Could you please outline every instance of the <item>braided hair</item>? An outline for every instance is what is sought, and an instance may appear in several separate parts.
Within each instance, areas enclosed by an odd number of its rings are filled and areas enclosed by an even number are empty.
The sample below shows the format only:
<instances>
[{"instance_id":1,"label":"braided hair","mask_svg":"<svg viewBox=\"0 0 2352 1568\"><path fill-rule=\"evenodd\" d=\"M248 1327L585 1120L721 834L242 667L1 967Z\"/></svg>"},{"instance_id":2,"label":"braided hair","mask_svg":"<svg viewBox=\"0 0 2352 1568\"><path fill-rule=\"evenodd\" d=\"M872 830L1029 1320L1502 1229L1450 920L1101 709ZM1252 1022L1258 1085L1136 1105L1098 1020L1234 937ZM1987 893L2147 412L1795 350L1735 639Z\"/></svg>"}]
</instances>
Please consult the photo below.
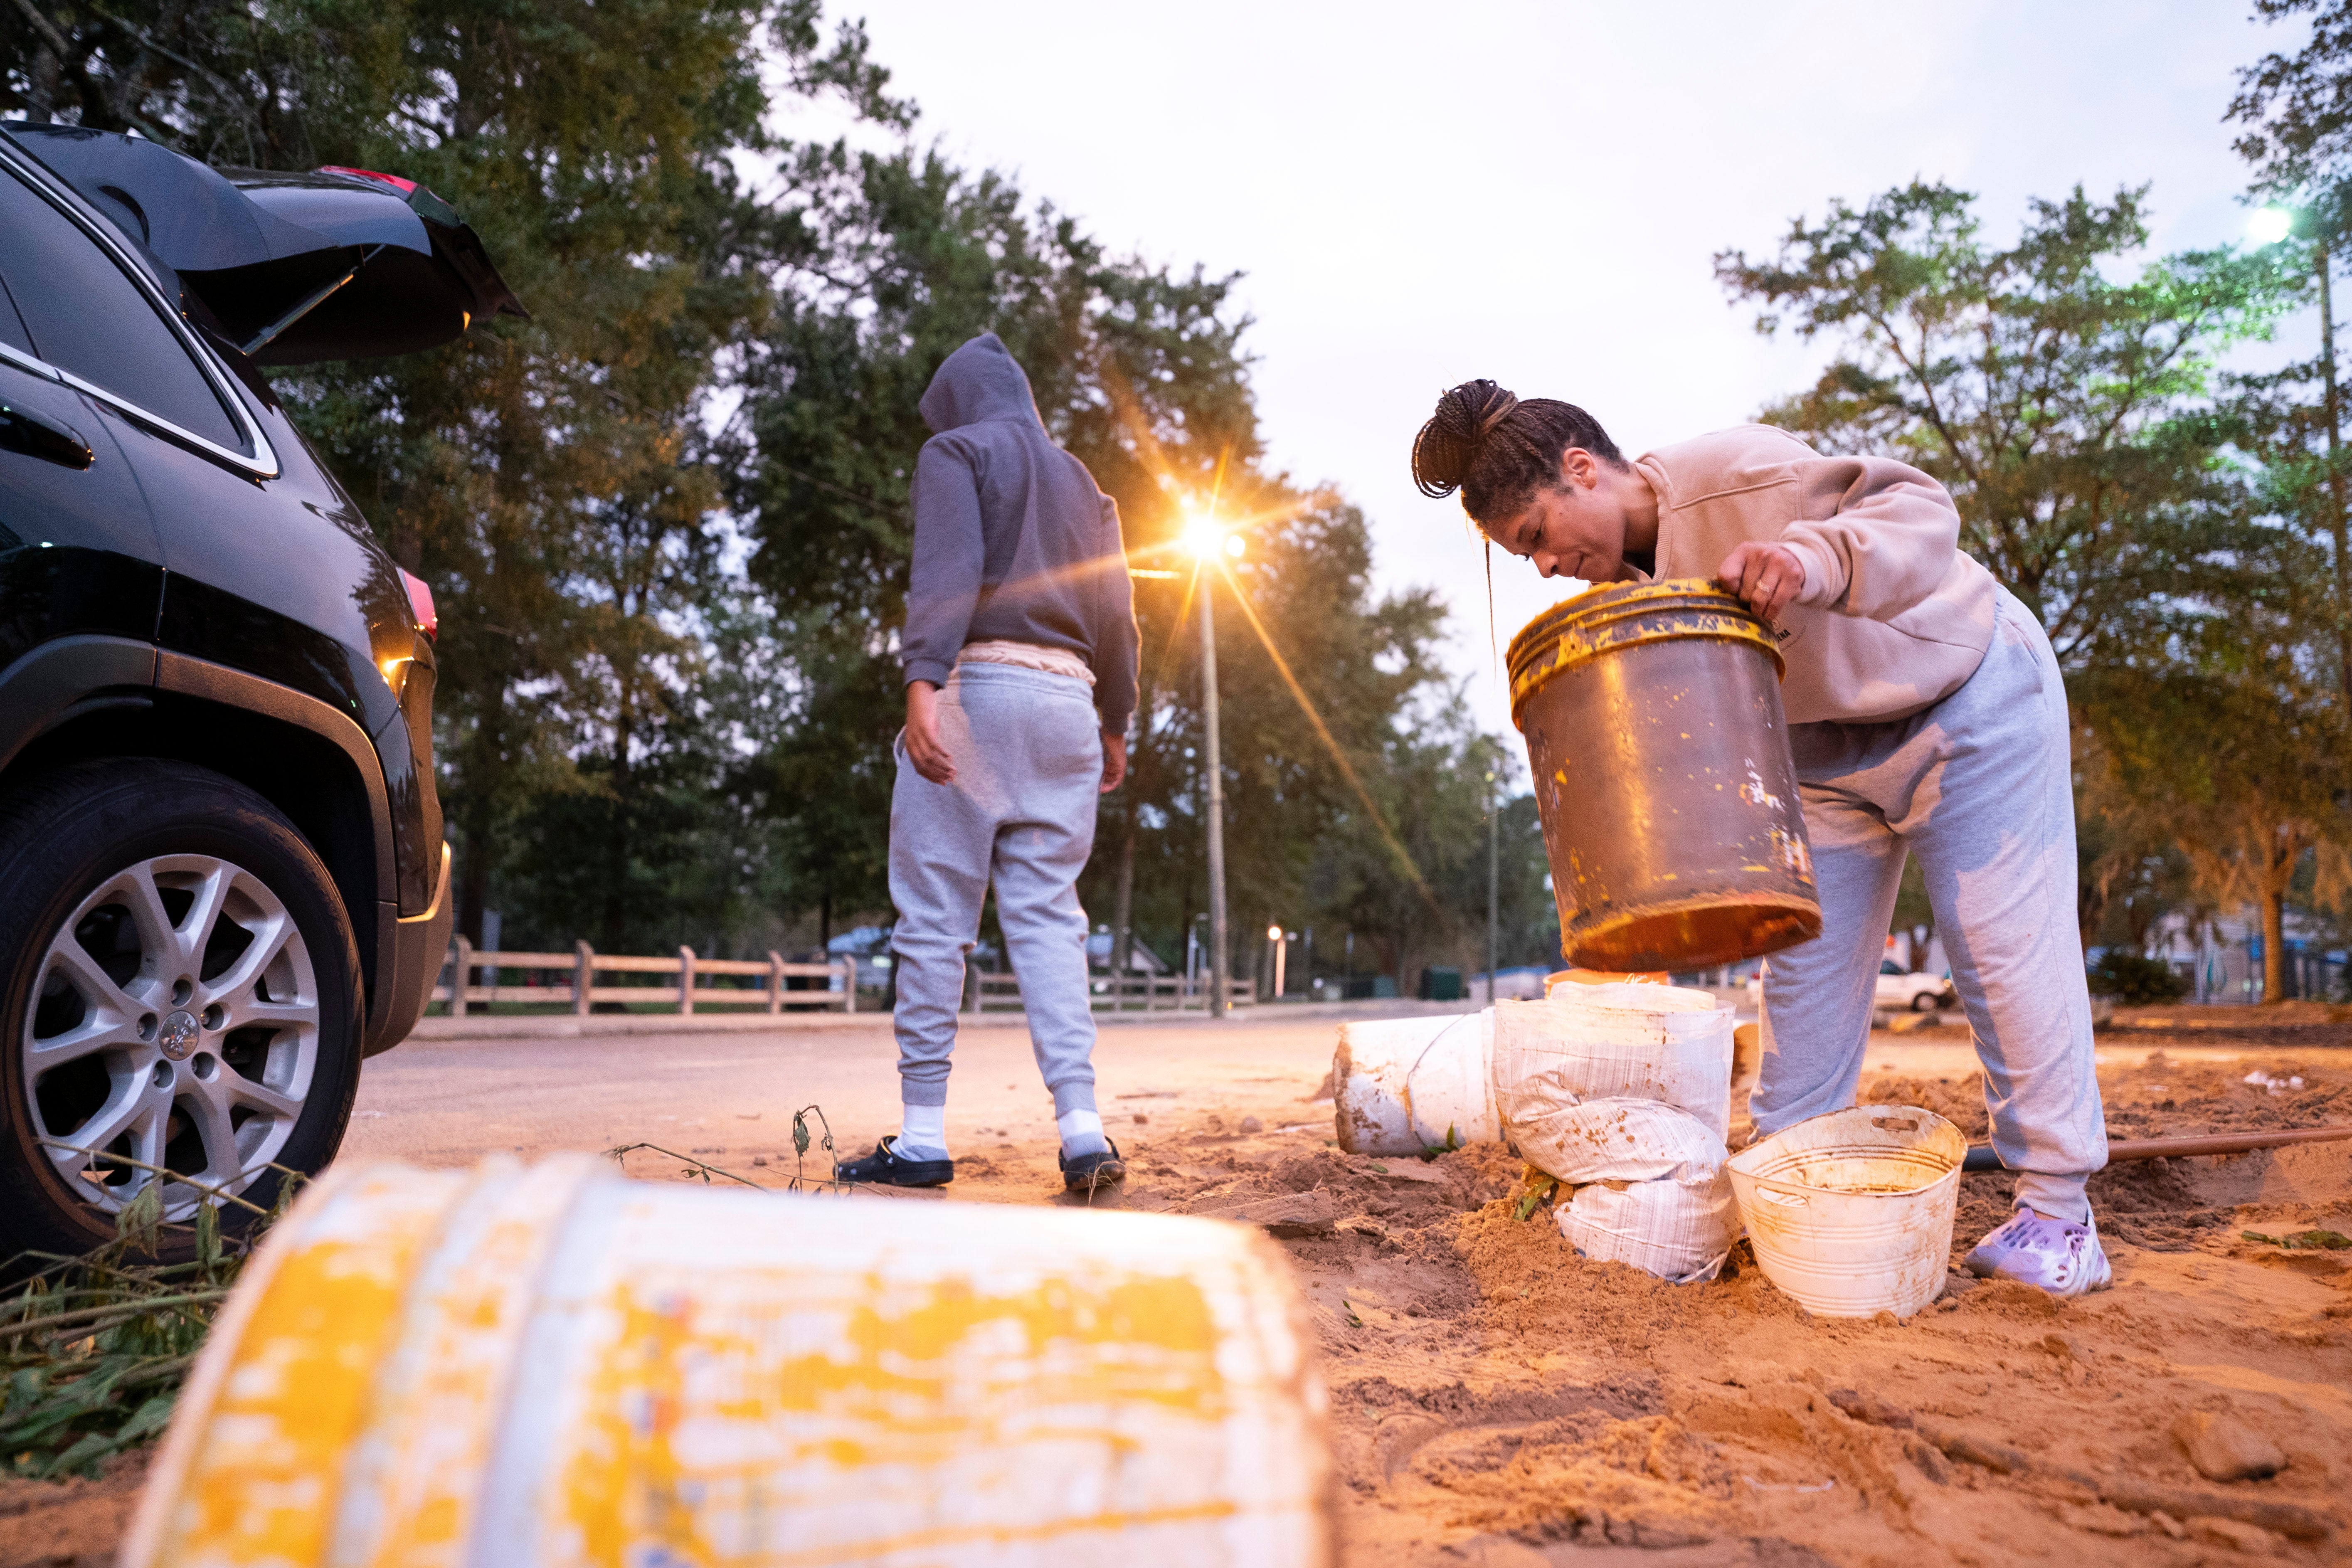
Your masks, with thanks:
<instances>
[{"instance_id":1,"label":"braided hair","mask_svg":"<svg viewBox=\"0 0 2352 1568\"><path fill-rule=\"evenodd\" d=\"M1440 500L1460 489L1466 512L1483 525L1521 511L1538 489L1559 485L1561 455L1574 446L1620 468L1626 466L1619 448L1593 417L1577 405L1550 399L1522 400L1489 379L1466 382L1445 392L1415 439L1412 455L1412 474L1423 495Z\"/></svg>"}]
</instances>

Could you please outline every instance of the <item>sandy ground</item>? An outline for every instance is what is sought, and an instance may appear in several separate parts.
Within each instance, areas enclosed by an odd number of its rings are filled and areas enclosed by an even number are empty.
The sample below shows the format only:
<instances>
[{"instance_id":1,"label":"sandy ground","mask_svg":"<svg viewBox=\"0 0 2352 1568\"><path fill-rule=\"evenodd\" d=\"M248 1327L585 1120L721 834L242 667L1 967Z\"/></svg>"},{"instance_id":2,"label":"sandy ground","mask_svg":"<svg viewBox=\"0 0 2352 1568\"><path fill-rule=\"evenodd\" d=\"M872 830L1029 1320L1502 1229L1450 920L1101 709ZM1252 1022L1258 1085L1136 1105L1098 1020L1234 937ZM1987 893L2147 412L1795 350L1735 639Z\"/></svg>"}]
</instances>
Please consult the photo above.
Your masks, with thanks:
<instances>
[{"instance_id":1,"label":"sandy ground","mask_svg":"<svg viewBox=\"0 0 2352 1568\"><path fill-rule=\"evenodd\" d=\"M1331 1409L1344 1561L1353 1568L1562 1563L2216 1563L2249 1555L2352 1562L2352 1254L2281 1249L2245 1237L2319 1227L2352 1234L2352 1144L2115 1168L2093 1183L2117 1288L2075 1303L1953 1277L1945 1299L1906 1324L1811 1320L1738 1255L1727 1279L1681 1289L1571 1254L1546 1212L1513 1218L1520 1163L1492 1145L1424 1163L1347 1157L1331 1143L1330 1101L1315 1098L1330 1059L1334 1017L1316 1016L1106 1028L1097 1058L1104 1119L1131 1163L1131 1180L1096 1205L1244 1215L1268 1223L1291 1256L1318 1327ZM763 1034L533 1042L413 1042L368 1067L346 1155L457 1164L495 1149L533 1153L648 1141L773 1185L792 1176L791 1112L819 1103L849 1154L895 1128L896 1083L885 1022L842 1020ZM2111 1129L2125 1136L2352 1121L2352 1026L2110 1033L2099 1052ZM1017 1026L973 1028L961 1046L949 1122L960 1178L943 1193L858 1196L856 1202L1060 1202L1049 1107ZM96 1483L0 1483L0 1563L100 1564L108 1555L143 1460ZM1964 1035L1874 1036L1864 1098L1940 1110L1980 1138L1984 1115ZM2272 1479L2216 1483L2192 1470L2173 1428L2188 1412L2220 1413L2270 1439L2288 1462ZM1954 1258L2006 1211L2006 1180L1967 1178ZM646 1179L677 1179L680 1163L641 1152L626 1163Z\"/></svg>"}]
</instances>

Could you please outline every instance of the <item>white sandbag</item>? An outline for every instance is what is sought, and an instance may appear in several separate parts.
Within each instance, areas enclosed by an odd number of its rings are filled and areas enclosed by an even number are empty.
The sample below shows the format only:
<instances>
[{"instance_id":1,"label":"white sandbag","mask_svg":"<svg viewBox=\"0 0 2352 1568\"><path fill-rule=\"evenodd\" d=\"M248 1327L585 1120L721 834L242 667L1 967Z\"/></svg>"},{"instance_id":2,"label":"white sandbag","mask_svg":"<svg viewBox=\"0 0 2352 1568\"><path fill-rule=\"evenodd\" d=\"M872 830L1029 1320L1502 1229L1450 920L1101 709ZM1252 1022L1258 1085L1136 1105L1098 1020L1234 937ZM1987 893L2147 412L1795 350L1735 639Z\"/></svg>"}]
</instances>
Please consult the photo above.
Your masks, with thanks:
<instances>
[{"instance_id":1,"label":"white sandbag","mask_svg":"<svg viewBox=\"0 0 2352 1568\"><path fill-rule=\"evenodd\" d=\"M1501 1135L1490 1070L1494 1016L1491 1008L1475 1014L1345 1022L1340 1025L1333 1070L1337 1137L1344 1151L1363 1155L1417 1155L1428 1148L1497 1140Z\"/></svg>"},{"instance_id":2,"label":"white sandbag","mask_svg":"<svg viewBox=\"0 0 2352 1568\"><path fill-rule=\"evenodd\" d=\"M1688 1184L1675 1181L1612 1182L1583 1185L1554 1211L1563 1236L1581 1256L1598 1261L1621 1261L1678 1284L1715 1279L1740 1229L1728 1177L1719 1173L1712 1179Z\"/></svg>"},{"instance_id":3,"label":"white sandbag","mask_svg":"<svg viewBox=\"0 0 2352 1568\"><path fill-rule=\"evenodd\" d=\"M1706 992L1643 984L1563 987L1541 1003L1498 1003L1494 1009L1492 1066L1496 1107L1506 1135L1521 1143L1516 1127L1580 1100L1609 1096L1656 1100L1696 1116L1720 1142L1727 1136L1733 1015Z\"/></svg>"},{"instance_id":4,"label":"white sandbag","mask_svg":"<svg viewBox=\"0 0 2352 1568\"><path fill-rule=\"evenodd\" d=\"M1696 1116L1654 1100L1626 1097L1606 1097L1584 1100L1562 1094L1546 1100L1522 1095L1508 1134L1524 1160L1570 1185L1608 1181L1713 1182L1727 1157L1725 1142Z\"/></svg>"}]
</instances>

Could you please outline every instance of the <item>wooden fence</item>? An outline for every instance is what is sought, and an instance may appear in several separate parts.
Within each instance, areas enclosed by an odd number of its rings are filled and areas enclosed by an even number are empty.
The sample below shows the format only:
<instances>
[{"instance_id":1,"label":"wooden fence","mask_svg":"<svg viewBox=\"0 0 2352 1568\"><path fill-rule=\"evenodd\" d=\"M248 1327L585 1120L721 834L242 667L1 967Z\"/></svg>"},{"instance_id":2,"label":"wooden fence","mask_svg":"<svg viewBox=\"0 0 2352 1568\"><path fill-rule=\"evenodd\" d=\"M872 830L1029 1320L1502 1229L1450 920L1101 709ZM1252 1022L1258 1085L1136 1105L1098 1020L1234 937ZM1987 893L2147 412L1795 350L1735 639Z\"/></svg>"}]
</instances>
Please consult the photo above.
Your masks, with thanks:
<instances>
[{"instance_id":1,"label":"wooden fence","mask_svg":"<svg viewBox=\"0 0 2352 1568\"><path fill-rule=\"evenodd\" d=\"M1189 984L1182 975L1134 975L1119 981L1107 976L1089 975L1090 1005L1097 1012L1205 1010L1210 985L1206 976ZM964 1005L969 1012L1020 1010L1018 975L986 973L973 969L968 973ZM1255 984L1244 978L1228 980L1229 1007L1244 1007L1256 1002Z\"/></svg>"},{"instance_id":2,"label":"wooden fence","mask_svg":"<svg viewBox=\"0 0 2352 1568\"><path fill-rule=\"evenodd\" d=\"M708 1007L757 1007L773 1015L788 1008L834 1008L856 1012L855 960L823 963L789 963L772 951L764 960L718 960L700 957L683 945L673 957L602 955L583 941L570 952L475 951L462 936L454 942L443 972L449 979L434 986L431 1000L448 1004L451 1015L464 1016L471 1005L499 1004L558 1005L584 1016L599 1003L665 1005L685 1016ZM561 982L499 984L504 971L565 974ZM653 984L597 984L597 973L660 975ZM792 978L824 979L839 988L790 989L786 983Z\"/></svg>"},{"instance_id":3,"label":"wooden fence","mask_svg":"<svg viewBox=\"0 0 2352 1568\"><path fill-rule=\"evenodd\" d=\"M597 1003L663 1006L687 1016L711 1007L758 1008L773 1015L793 1008L856 1010L856 965L852 958L825 963L789 963L772 951L763 961L718 960L700 957L685 946L673 958L603 954L583 941L570 952L476 951L462 936L454 942L430 996L457 1016L496 1004L556 1005L585 1016ZM1181 975L1136 975L1120 979L1089 976L1090 1004L1097 1012L1204 1010L1209 995L1206 977L1190 983ZM967 1013L1022 1010L1018 975L992 973L968 969L963 1007ZM1257 1001L1252 980L1229 980L1229 1006L1244 1008ZM599 984L597 973L659 975L656 984ZM825 988L791 989L786 983L793 978L826 981ZM502 984L507 971L525 975L520 984Z\"/></svg>"}]
</instances>

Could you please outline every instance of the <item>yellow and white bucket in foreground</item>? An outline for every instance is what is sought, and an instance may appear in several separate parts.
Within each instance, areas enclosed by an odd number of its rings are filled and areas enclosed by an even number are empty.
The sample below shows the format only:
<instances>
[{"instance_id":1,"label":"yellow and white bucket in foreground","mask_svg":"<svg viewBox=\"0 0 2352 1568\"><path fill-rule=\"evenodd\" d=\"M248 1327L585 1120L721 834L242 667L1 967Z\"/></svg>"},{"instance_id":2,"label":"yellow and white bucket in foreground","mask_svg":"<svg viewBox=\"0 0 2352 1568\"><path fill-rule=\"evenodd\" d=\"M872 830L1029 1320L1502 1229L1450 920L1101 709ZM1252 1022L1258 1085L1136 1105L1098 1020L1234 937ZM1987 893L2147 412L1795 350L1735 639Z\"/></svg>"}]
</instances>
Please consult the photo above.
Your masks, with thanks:
<instances>
[{"instance_id":1,"label":"yellow and white bucket in foreground","mask_svg":"<svg viewBox=\"0 0 2352 1568\"><path fill-rule=\"evenodd\" d=\"M1083 1563L1326 1565L1333 1554L1322 1394L1285 1259L1256 1232L1202 1220L973 1205L771 1194L631 1183L586 1155L530 1166L498 1159L466 1173L382 1165L337 1170L307 1194L263 1246L201 1354L120 1560L125 1568L513 1568Z\"/></svg>"}]
</instances>

